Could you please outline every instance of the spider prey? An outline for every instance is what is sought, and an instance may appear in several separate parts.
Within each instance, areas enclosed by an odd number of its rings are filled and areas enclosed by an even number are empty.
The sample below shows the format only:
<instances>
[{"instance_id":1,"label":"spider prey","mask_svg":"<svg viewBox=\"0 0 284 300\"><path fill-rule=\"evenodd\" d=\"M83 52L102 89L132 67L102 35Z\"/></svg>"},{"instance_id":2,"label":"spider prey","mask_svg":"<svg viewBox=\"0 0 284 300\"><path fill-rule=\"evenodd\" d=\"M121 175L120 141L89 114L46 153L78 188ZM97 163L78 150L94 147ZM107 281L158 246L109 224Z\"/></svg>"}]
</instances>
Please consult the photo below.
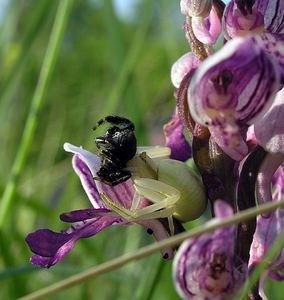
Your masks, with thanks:
<instances>
[{"instance_id":1,"label":"spider prey","mask_svg":"<svg viewBox=\"0 0 284 300\"><path fill-rule=\"evenodd\" d=\"M129 221L136 221L161 218L168 218L170 233L174 235L173 217L182 222L186 222L198 218L206 208L207 200L203 186L200 179L185 163L168 158L170 154L170 149L166 147L137 147L134 132L134 124L126 118L115 116L108 116L98 122L94 129L105 123L109 123L114 125L107 130L105 135L94 139L99 151L99 155L101 159L101 167L94 179L113 186L132 178L134 184L135 192L131 207L129 210L111 199L105 194L99 190L102 199L111 209L119 214L125 219ZM141 197L145 198L151 202L148 206L139 208Z\"/></svg>"},{"instance_id":2,"label":"spider prey","mask_svg":"<svg viewBox=\"0 0 284 300\"><path fill-rule=\"evenodd\" d=\"M109 123L114 125L107 130L104 136L96 137L95 140L96 145L99 151L99 155L102 161L100 170L96 173L99 178L95 178L109 185L114 186L130 178L132 174L127 170L125 170L127 162L135 156L137 147L136 138L134 134L134 124L128 119L118 116L108 116L96 122L98 123L93 129L95 130L104 123Z\"/></svg>"}]
</instances>

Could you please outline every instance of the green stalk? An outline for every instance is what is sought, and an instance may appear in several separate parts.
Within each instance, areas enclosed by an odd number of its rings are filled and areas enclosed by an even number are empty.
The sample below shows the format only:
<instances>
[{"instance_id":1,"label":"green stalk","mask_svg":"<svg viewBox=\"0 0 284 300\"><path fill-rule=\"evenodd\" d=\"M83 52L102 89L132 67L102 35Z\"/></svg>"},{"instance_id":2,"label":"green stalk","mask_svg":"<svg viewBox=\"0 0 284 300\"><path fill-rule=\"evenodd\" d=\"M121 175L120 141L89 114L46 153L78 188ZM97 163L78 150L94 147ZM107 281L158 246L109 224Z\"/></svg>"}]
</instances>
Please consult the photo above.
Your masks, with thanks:
<instances>
[{"instance_id":1,"label":"green stalk","mask_svg":"<svg viewBox=\"0 0 284 300\"><path fill-rule=\"evenodd\" d=\"M43 105L52 74L54 69L56 60L58 56L59 48L61 44L68 17L70 13L73 0L61 0L59 2L55 19L49 41L37 84L31 103L29 112L24 129L23 134L15 160L12 167L11 176L7 184L2 197L0 205L0 231L6 222L9 215L9 211L13 203L17 184L19 176L25 165L27 157L34 135L35 130L38 122L38 118L40 110Z\"/></svg>"},{"instance_id":2,"label":"green stalk","mask_svg":"<svg viewBox=\"0 0 284 300\"><path fill-rule=\"evenodd\" d=\"M94 267L49 286L21 298L19 300L31 300L40 299L51 295L70 287L72 287L98 275L111 271L120 267L131 261L140 259L149 255L159 250L178 245L185 240L191 238L198 236L205 233L209 233L219 228L234 224L251 218L259 214L263 214L274 210L280 207L284 206L284 200L277 201L266 203L262 205L242 211L233 215L232 217L220 220L221 219L214 219L206 223L187 232L184 232L166 239L139 249L131 253L119 257Z\"/></svg>"}]
</instances>

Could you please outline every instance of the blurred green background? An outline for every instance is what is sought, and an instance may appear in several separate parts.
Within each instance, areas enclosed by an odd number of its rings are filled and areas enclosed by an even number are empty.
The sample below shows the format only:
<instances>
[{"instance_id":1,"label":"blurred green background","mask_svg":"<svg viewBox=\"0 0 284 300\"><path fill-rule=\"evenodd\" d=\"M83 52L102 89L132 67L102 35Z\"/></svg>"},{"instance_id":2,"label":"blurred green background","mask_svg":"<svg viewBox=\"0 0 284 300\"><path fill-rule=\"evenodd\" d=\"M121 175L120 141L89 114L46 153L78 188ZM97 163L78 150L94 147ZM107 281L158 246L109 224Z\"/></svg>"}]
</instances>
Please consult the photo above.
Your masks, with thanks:
<instances>
[{"instance_id":1,"label":"blurred green background","mask_svg":"<svg viewBox=\"0 0 284 300\"><path fill-rule=\"evenodd\" d=\"M98 119L109 114L123 115L134 121L139 145L155 145L164 143L162 127L170 118L175 104L173 95L174 89L170 81L170 68L174 61L189 49L181 27L183 20L179 8L179 1L165 0L74 0L52 75L40 110L36 117L36 128L28 150L28 154L16 182L15 192L0 233L0 299L15 299L57 282L62 279L153 242L143 229L138 226L108 228L94 237L79 241L73 250L57 265L48 270L39 269L29 264L30 252L24 240L28 233L40 228L48 228L57 231L68 227L58 220L61 212L91 207L71 166L71 155L64 152L62 145L66 141L83 146L90 150L94 149L92 128ZM11 169L20 146L23 131L33 98L58 6L61 0L0 0L0 123L1 148L0 187L2 195L11 176ZM171 262L162 261L160 254L156 253L140 261L131 263L122 268L90 280L85 283L60 292L47 299L79 299L122 300L135 299L146 300L155 299L172 300L179 299L173 287L171 276ZM278 283L267 286L272 299L282 299Z\"/></svg>"},{"instance_id":2,"label":"blurred green background","mask_svg":"<svg viewBox=\"0 0 284 300\"><path fill-rule=\"evenodd\" d=\"M131 0L112 1L108 0L75 0L73 4L55 66L43 105L37 118L37 125L26 161L18 179L15 195L0 236L0 299L14 299L37 290L93 266L152 242L153 238L138 226L109 228L94 237L79 241L74 249L57 265L46 271L29 265L30 252L24 240L26 234L40 228L48 228L57 231L69 226L59 221L59 214L66 211L91 207L71 166L71 155L64 152L62 146L65 141L78 145L82 145L92 151L94 147L92 127L98 119L108 114L118 114L126 116L135 122L139 145L163 144L162 125L170 119L174 107L173 88L170 81L170 65L188 49L181 26L184 19L180 14L178 1L166 0L155 1ZM1 150L0 185L2 194L11 174L11 169L17 153L44 57L59 1L55 0L0 1L0 54L1 58L0 89ZM160 299L177 299L171 280L171 263L162 260L157 252L152 256L91 280L86 283L61 292L49 299Z\"/></svg>"}]
</instances>

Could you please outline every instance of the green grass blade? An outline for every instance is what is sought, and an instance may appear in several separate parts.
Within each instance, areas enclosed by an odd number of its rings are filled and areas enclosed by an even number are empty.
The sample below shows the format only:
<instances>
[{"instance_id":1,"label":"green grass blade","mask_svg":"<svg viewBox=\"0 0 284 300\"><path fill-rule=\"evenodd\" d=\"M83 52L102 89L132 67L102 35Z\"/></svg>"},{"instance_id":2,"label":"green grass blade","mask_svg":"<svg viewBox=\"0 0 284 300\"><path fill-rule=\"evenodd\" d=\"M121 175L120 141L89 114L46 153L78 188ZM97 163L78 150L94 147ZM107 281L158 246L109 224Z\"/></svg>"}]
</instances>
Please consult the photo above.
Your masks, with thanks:
<instances>
[{"instance_id":1,"label":"green grass blade","mask_svg":"<svg viewBox=\"0 0 284 300\"><path fill-rule=\"evenodd\" d=\"M9 211L13 201L19 176L25 164L26 160L34 134L37 125L39 112L44 102L48 86L55 64L61 42L73 1L71 0L63 0L59 2L56 16L52 30L49 42L42 66L35 92L31 104L29 113L26 122L22 138L12 169L12 174L8 183L4 191L0 205L0 229L2 229L9 215Z\"/></svg>"}]
</instances>

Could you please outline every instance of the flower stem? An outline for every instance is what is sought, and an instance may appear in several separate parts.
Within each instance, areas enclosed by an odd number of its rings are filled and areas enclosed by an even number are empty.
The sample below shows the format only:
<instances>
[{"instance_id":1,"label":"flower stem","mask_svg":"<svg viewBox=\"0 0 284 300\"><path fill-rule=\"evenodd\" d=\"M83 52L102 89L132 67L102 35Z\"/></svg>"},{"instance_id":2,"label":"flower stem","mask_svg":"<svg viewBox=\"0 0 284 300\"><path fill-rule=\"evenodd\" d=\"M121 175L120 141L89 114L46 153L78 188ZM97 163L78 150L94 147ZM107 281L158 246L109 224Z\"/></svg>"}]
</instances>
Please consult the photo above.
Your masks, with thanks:
<instances>
[{"instance_id":1,"label":"flower stem","mask_svg":"<svg viewBox=\"0 0 284 300\"><path fill-rule=\"evenodd\" d=\"M2 229L7 220L9 211L13 203L16 190L16 186L19 178L19 176L25 165L28 153L31 145L38 120L40 110L43 105L47 91L48 86L53 72L60 45L61 44L68 17L70 13L73 0L63 0L59 2L56 15L49 41L48 45L42 65L36 88L32 99L28 116L25 125L22 137L15 160L12 167L11 176L5 188L0 205L0 229Z\"/></svg>"},{"instance_id":2,"label":"flower stem","mask_svg":"<svg viewBox=\"0 0 284 300\"><path fill-rule=\"evenodd\" d=\"M120 267L131 261L140 259L149 255L159 250L178 245L185 240L191 238L198 236L202 234L211 232L218 228L223 227L237 223L241 221L249 219L257 215L272 211L284 205L284 200L271 202L239 212L229 218L223 219L213 219L206 223L187 232L184 232L153 244L146 246L128 254L119 257L94 267L49 286L21 298L19 300L30 300L39 299L53 294L67 288L72 287L98 275L111 271Z\"/></svg>"}]
</instances>

